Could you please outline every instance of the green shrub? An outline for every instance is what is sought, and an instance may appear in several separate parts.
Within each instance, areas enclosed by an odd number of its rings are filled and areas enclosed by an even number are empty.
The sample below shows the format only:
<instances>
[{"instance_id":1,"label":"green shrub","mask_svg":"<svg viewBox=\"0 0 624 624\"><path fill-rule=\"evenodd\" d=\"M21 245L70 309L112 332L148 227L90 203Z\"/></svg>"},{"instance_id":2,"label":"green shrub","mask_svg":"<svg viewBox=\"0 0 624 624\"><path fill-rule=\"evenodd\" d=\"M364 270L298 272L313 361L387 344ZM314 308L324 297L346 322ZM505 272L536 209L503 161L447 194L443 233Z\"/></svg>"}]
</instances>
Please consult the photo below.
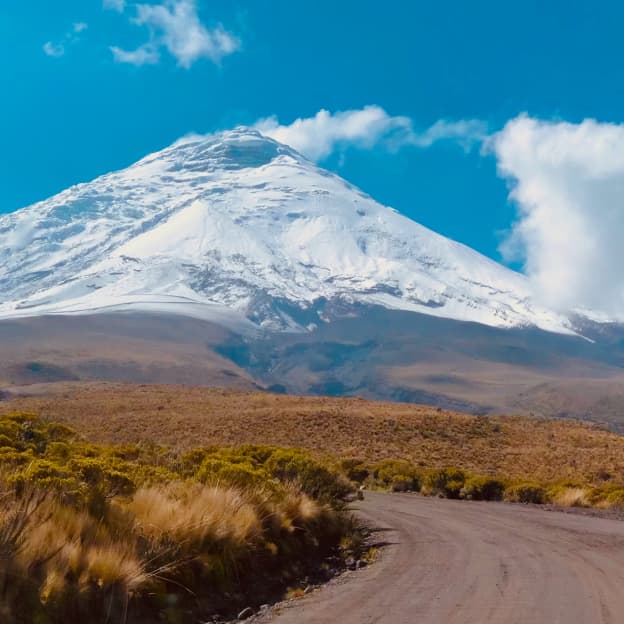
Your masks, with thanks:
<instances>
[{"instance_id":1,"label":"green shrub","mask_svg":"<svg viewBox=\"0 0 624 624\"><path fill-rule=\"evenodd\" d=\"M362 483L370 476L370 471L363 460L355 458L349 458L341 461L340 467L348 479L357 483Z\"/></svg>"},{"instance_id":2,"label":"green shrub","mask_svg":"<svg viewBox=\"0 0 624 624\"><path fill-rule=\"evenodd\" d=\"M180 472L186 476L193 476L198 471L202 464L211 453L210 449L204 448L197 448L184 453L179 459L178 465Z\"/></svg>"},{"instance_id":3,"label":"green shrub","mask_svg":"<svg viewBox=\"0 0 624 624\"><path fill-rule=\"evenodd\" d=\"M41 431L46 441L46 442L63 441L67 441L76 438L76 433L68 426L58 423L51 422L51 423L40 424Z\"/></svg>"},{"instance_id":4,"label":"green shrub","mask_svg":"<svg viewBox=\"0 0 624 624\"><path fill-rule=\"evenodd\" d=\"M414 479L409 477L405 475L393 475L390 485L393 492L401 492L418 491L418 483L414 481Z\"/></svg>"},{"instance_id":5,"label":"green shrub","mask_svg":"<svg viewBox=\"0 0 624 624\"><path fill-rule=\"evenodd\" d=\"M55 441L57 442L52 442L47 445L45 456L52 461L67 461L72 453L72 448L67 442L63 441Z\"/></svg>"},{"instance_id":6,"label":"green shrub","mask_svg":"<svg viewBox=\"0 0 624 624\"><path fill-rule=\"evenodd\" d=\"M609 508L624 510L624 489L617 489L608 493L606 500Z\"/></svg>"},{"instance_id":7,"label":"green shrub","mask_svg":"<svg viewBox=\"0 0 624 624\"><path fill-rule=\"evenodd\" d=\"M472 477L467 478L460 492L460 497L472 500L497 501L502 500L505 487L504 483L497 479L489 477Z\"/></svg>"},{"instance_id":8,"label":"green shrub","mask_svg":"<svg viewBox=\"0 0 624 624\"><path fill-rule=\"evenodd\" d=\"M353 489L347 481L337 472L319 463L306 453L291 449L275 449L266 460L265 467L269 474L281 482L294 482L309 496L316 499L329 502L344 499L347 494L351 493Z\"/></svg>"},{"instance_id":9,"label":"green shrub","mask_svg":"<svg viewBox=\"0 0 624 624\"><path fill-rule=\"evenodd\" d=\"M13 445L17 441L20 431L20 424L11 418L3 418L0 424L0 435L2 435L4 439L9 441L8 444Z\"/></svg>"},{"instance_id":10,"label":"green shrub","mask_svg":"<svg viewBox=\"0 0 624 624\"><path fill-rule=\"evenodd\" d=\"M385 460L374 465L371 472L373 481L373 485L390 488L394 491L419 491L421 486L421 478L419 472L409 462L394 460Z\"/></svg>"},{"instance_id":11,"label":"green shrub","mask_svg":"<svg viewBox=\"0 0 624 624\"><path fill-rule=\"evenodd\" d=\"M208 457L202 463L196 474L196 478L203 483L210 483L214 484L223 483L242 486L255 486L267 481L267 472L256 468L249 462L236 463L228 460Z\"/></svg>"},{"instance_id":12,"label":"green shrub","mask_svg":"<svg viewBox=\"0 0 624 624\"><path fill-rule=\"evenodd\" d=\"M228 483L251 485L261 483L265 486L278 483L286 484L294 483L305 493L315 499L334 504L347 496L353 489L343 474L330 466L322 463L307 453L297 449L286 449L273 447L248 445L236 448L208 448L198 449L184 454L178 463L182 474L197 478L203 482L217 482L221 480Z\"/></svg>"},{"instance_id":13,"label":"green shrub","mask_svg":"<svg viewBox=\"0 0 624 624\"><path fill-rule=\"evenodd\" d=\"M504 494L504 500L509 502L531 504L544 504L548 502L549 498L545 488L536 484L529 483L512 484L506 488Z\"/></svg>"},{"instance_id":14,"label":"green shrub","mask_svg":"<svg viewBox=\"0 0 624 624\"><path fill-rule=\"evenodd\" d=\"M442 496L453 499L459 498L466 479L465 473L461 470L450 468L442 469L430 471L425 475L421 490L426 494L430 494Z\"/></svg>"},{"instance_id":15,"label":"green shrub","mask_svg":"<svg viewBox=\"0 0 624 624\"><path fill-rule=\"evenodd\" d=\"M33 460L35 456L32 450L22 451L18 450L13 446L4 446L0 448L0 463L4 469L13 468L27 464L29 464Z\"/></svg>"}]
</instances>

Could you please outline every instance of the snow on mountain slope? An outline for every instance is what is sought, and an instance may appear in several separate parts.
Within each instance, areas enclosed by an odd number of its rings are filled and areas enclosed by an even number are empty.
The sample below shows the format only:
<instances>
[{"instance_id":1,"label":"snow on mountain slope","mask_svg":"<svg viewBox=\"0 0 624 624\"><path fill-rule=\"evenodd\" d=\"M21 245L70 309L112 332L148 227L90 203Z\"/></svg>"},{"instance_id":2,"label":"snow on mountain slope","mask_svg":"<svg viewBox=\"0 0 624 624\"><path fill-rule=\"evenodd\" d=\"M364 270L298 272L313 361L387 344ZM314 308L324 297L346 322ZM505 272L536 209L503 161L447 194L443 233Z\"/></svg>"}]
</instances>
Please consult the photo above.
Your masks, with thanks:
<instances>
[{"instance_id":1,"label":"snow on mountain slope","mask_svg":"<svg viewBox=\"0 0 624 624\"><path fill-rule=\"evenodd\" d=\"M337 176L315 166L293 150L245 127L221 134L189 137L122 170L71 188L46 201L0 218L0 317L126 309L165 311L249 325L253 323L275 329L297 329L353 311L355 305L377 305L503 327L534 325L550 331L571 332L569 320L534 303L526 278L451 240L445 238L378 203Z\"/></svg>"}]
</instances>

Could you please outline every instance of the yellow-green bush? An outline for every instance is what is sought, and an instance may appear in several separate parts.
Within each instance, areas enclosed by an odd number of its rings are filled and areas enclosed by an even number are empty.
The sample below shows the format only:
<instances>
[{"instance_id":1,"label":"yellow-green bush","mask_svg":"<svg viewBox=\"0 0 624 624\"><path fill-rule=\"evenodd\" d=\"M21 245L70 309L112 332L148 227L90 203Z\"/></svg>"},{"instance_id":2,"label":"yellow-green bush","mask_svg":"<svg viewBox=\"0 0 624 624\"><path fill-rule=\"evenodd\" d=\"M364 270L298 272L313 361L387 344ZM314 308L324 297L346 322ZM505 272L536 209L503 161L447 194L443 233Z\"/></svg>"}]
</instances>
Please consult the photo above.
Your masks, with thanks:
<instances>
[{"instance_id":1,"label":"yellow-green bush","mask_svg":"<svg viewBox=\"0 0 624 624\"><path fill-rule=\"evenodd\" d=\"M348 479L356 483L363 484L371 473L364 460L357 458L348 458L342 460L340 463L340 468Z\"/></svg>"},{"instance_id":2,"label":"yellow-green bush","mask_svg":"<svg viewBox=\"0 0 624 624\"><path fill-rule=\"evenodd\" d=\"M607 507L620 510L624 510L624 488L620 488L612 491L608 493L606 497Z\"/></svg>"},{"instance_id":3,"label":"yellow-green bush","mask_svg":"<svg viewBox=\"0 0 624 624\"><path fill-rule=\"evenodd\" d=\"M242 486L255 486L267 482L267 475L266 471L254 467L251 462L234 462L222 459L207 457L202 463L195 476L199 480L204 483L211 483L215 484L224 483Z\"/></svg>"},{"instance_id":4,"label":"yellow-green bush","mask_svg":"<svg viewBox=\"0 0 624 624\"><path fill-rule=\"evenodd\" d=\"M466 479L466 475L464 471L452 468L433 470L426 473L423 480L422 492L426 494L443 496L449 498L455 499L459 498Z\"/></svg>"},{"instance_id":5,"label":"yellow-green bush","mask_svg":"<svg viewBox=\"0 0 624 624\"><path fill-rule=\"evenodd\" d=\"M284 484L293 483L309 496L325 502L334 503L344 498L353 488L341 472L321 463L306 452L296 449L248 445L236 448L211 448L197 449L184 454L179 461L181 474L198 479L205 483L221 482L250 485L278 483Z\"/></svg>"},{"instance_id":6,"label":"yellow-green bush","mask_svg":"<svg viewBox=\"0 0 624 624\"><path fill-rule=\"evenodd\" d=\"M394 491L419 491L421 487L421 474L408 462L397 460L385 460L374 465L370 471L371 479L371 484L375 486L388 488Z\"/></svg>"},{"instance_id":7,"label":"yellow-green bush","mask_svg":"<svg viewBox=\"0 0 624 624\"><path fill-rule=\"evenodd\" d=\"M455 468L442 468L423 472L408 461L390 459L367 465L363 460L350 458L342 461L340 465L346 476L356 483L363 482L370 487L397 492L419 492L424 495L458 499L494 501L504 501L516 503L545 504L550 503L561 506L572 506L620 509L624 510L624 482L615 480L610 474L606 483L604 470L590 475L584 483L568 482L552 483L536 483L529 481L513 481L490 476L477 475ZM602 481L602 485L594 485L598 481Z\"/></svg>"},{"instance_id":8,"label":"yellow-green bush","mask_svg":"<svg viewBox=\"0 0 624 624\"><path fill-rule=\"evenodd\" d=\"M460 497L470 500L498 501L502 500L505 489L505 485L503 481L490 477L485 477L471 476L466 479L463 486L460 491Z\"/></svg>"},{"instance_id":9,"label":"yellow-green bush","mask_svg":"<svg viewBox=\"0 0 624 624\"><path fill-rule=\"evenodd\" d=\"M342 475L312 459L307 453L292 449L276 449L266 459L265 463L266 471L281 482L292 482L297 484L307 495L320 500L329 501L341 499L353 489Z\"/></svg>"},{"instance_id":10,"label":"yellow-green bush","mask_svg":"<svg viewBox=\"0 0 624 624\"><path fill-rule=\"evenodd\" d=\"M510 485L505 489L504 498L507 502L530 504L543 504L549 502L548 494L545 488L537 484L531 483L519 483Z\"/></svg>"}]
</instances>

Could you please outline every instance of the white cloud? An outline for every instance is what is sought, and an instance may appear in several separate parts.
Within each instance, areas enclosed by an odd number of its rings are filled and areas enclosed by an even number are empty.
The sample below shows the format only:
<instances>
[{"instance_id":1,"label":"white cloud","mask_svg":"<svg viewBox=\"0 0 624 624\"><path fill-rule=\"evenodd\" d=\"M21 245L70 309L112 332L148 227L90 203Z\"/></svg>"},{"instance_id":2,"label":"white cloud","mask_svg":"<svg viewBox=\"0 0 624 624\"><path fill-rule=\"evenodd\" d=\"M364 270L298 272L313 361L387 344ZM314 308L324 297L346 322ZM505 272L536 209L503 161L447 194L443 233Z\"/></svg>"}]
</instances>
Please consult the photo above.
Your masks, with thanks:
<instances>
[{"instance_id":1,"label":"white cloud","mask_svg":"<svg viewBox=\"0 0 624 624\"><path fill-rule=\"evenodd\" d=\"M483 122L472 120L453 122L441 120L423 132L416 132L411 118L403 116L391 116L380 106L367 106L361 109L342 111L332 113L326 110L321 110L312 117L299 119L288 125L281 125L275 116L256 121L255 127L264 134L291 146L312 160L321 161L337 149L352 146L363 148L370 148L381 144L390 149L397 149L405 145L428 147L440 140L451 139L467 146L486 137L486 129Z\"/></svg>"},{"instance_id":2,"label":"white cloud","mask_svg":"<svg viewBox=\"0 0 624 624\"><path fill-rule=\"evenodd\" d=\"M414 136L414 144L423 147L428 147L437 142L443 140L454 140L466 149L469 149L478 143L481 143L488 138L488 131L487 124L480 120L471 119L454 121L450 121L442 119L437 121L431 126L423 132Z\"/></svg>"},{"instance_id":3,"label":"white cloud","mask_svg":"<svg viewBox=\"0 0 624 624\"><path fill-rule=\"evenodd\" d=\"M44 44L43 49L44 53L48 56L56 58L62 57L65 53L65 46L59 43L54 43L49 41Z\"/></svg>"},{"instance_id":4,"label":"white cloud","mask_svg":"<svg viewBox=\"0 0 624 624\"><path fill-rule=\"evenodd\" d=\"M135 59L140 50L156 50L164 47L177 61L180 66L188 69L199 59L206 58L217 64L226 56L240 49L240 41L220 25L210 29L200 21L195 0L166 0L161 5L141 4L136 6L137 13L133 23L149 27L151 34L150 44L142 46L134 53L115 48L110 48L117 51L115 57L118 62L134 62L123 60L126 58ZM142 54L151 62L157 57L153 53L149 55Z\"/></svg>"},{"instance_id":5,"label":"white cloud","mask_svg":"<svg viewBox=\"0 0 624 624\"><path fill-rule=\"evenodd\" d=\"M48 56L58 58L64 56L69 46L72 46L80 41L82 33L88 29L88 24L84 22L75 22L72 26L71 30L64 35L60 42L49 41L44 44L43 49L44 53Z\"/></svg>"},{"instance_id":6,"label":"white cloud","mask_svg":"<svg viewBox=\"0 0 624 624\"><path fill-rule=\"evenodd\" d=\"M624 165L624 126L587 120L579 124L543 121L525 116L521 116L508 122L505 127L488 141L487 148L496 154L500 174L511 182L510 198L517 204L518 218L502 248L507 255L514 254L525 262L525 270L546 302L561 308L584 308L605 314L621 314L624 307Z\"/></svg>"},{"instance_id":7,"label":"white cloud","mask_svg":"<svg viewBox=\"0 0 624 624\"><path fill-rule=\"evenodd\" d=\"M120 13L123 13L126 7L126 0L103 0L103 8L110 10L114 10Z\"/></svg>"},{"instance_id":8,"label":"white cloud","mask_svg":"<svg viewBox=\"0 0 624 624\"><path fill-rule=\"evenodd\" d=\"M325 110L321 110L312 117L303 119L299 118L289 125L280 125L276 117L261 119L254 125L260 132L294 148L312 160L319 161L328 156L338 147L346 145L354 145L362 147L371 147L381 141L394 137L395 141L403 142L412 132L412 124L410 118L389 116L383 109L377 106L367 106L362 109L344 111L333 114Z\"/></svg>"},{"instance_id":9,"label":"white cloud","mask_svg":"<svg viewBox=\"0 0 624 624\"><path fill-rule=\"evenodd\" d=\"M141 66L149 64L156 64L161 59L158 50L152 45L148 43L132 51L127 51L115 46L111 46L111 51L116 62L131 64L137 66Z\"/></svg>"}]
</instances>

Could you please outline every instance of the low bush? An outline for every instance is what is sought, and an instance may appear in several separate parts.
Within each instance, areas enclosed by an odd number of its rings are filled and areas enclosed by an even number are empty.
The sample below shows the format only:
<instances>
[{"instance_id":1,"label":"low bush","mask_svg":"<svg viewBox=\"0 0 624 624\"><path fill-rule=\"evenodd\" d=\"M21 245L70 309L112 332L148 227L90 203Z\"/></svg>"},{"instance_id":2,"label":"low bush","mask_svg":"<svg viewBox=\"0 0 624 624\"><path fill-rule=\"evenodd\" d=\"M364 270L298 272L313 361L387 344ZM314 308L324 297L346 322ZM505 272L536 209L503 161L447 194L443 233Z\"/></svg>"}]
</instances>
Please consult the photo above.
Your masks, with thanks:
<instances>
[{"instance_id":1,"label":"low bush","mask_svg":"<svg viewBox=\"0 0 624 624\"><path fill-rule=\"evenodd\" d=\"M420 473L408 462L396 460L385 460L374 465L370 471L370 484L376 487L388 488L394 491L419 491L422 484Z\"/></svg>"},{"instance_id":2,"label":"low bush","mask_svg":"<svg viewBox=\"0 0 624 624\"><path fill-rule=\"evenodd\" d=\"M306 453L298 450L286 449L275 449L267 458L264 465L267 471L275 478L282 482L294 482L307 494L312 497L326 502L335 501L342 499L353 490L348 481L338 472L321 464Z\"/></svg>"},{"instance_id":3,"label":"low bush","mask_svg":"<svg viewBox=\"0 0 624 624\"><path fill-rule=\"evenodd\" d=\"M427 495L435 495L453 499L459 499L466 480L466 474L461 470L451 468L443 469L428 471L424 477L421 492Z\"/></svg>"},{"instance_id":4,"label":"low bush","mask_svg":"<svg viewBox=\"0 0 624 624\"><path fill-rule=\"evenodd\" d=\"M619 488L608 493L606 497L606 503L608 508L624 511L624 488Z\"/></svg>"},{"instance_id":5,"label":"low bush","mask_svg":"<svg viewBox=\"0 0 624 624\"><path fill-rule=\"evenodd\" d=\"M539 485L532 483L520 483L518 484L513 484L507 487L504 492L504 500L508 502L530 504L544 504L550 501L546 490L547 489Z\"/></svg>"},{"instance_id":6,"label":"low bush","mask_svg":"<svg viewBox=\"0 0 624 624\"><path fill-rule=\"evenodd\" d=\"M318 461L306 452L296 449L247 445L239 448L213 448L197 449L183 455L180 461L180 469L184 475L198 479L205 483L226 483L238 485L256 486L260 484L268 486L272 483L288 484L292 482L310 497L330 504L335 505L353 491L353 487L342 472Z\"/></svg>"},{"instance_id":7,"label":"low bush","mask_svg":"<svg viewBox=\"0 0 624 624\"><path fill-rule=\"evenodd\" d=\"M504 501L513 503L536 504L553 504L563 506L594 507L624 510L624 486L621 481L616 481L613 476L599 471L588 477L585 484L570 482L544 484L530 481L513 481L490 476L475 475L460 469L452 468L445 468L423 471L407 461L389 459L370 465L359 459L346 459L339 464L346 476L357 484L364 483L371 488L397 492L418 492L426 496L435 496L453 499L492 501Z\"/></svg>"},{"instance_id":8,"label":"low bush","mask_svg":"<svg viewBox=\"0 0 624 624\"><path fill-rule=\"evenodd\" d=\"M469 500L498 501L503 500L503 494L505 490L505 484L500 480L489 477L479 477L473 476L466 479L463 486L460 491L460 497Z\"/></svg>"},{"instance_id":9,"label":"low bush","mask_svg":"<svg viewBox=\"0 0 624 624\"><path fill-rule=\"evenodd\" d=\"M343 459L340 463L341 470L350 481L360 484L364 483L368 478L370 476L371 472L364 460L356 458L349 458L347 459Z\"/></svg>"}]
</instances>

